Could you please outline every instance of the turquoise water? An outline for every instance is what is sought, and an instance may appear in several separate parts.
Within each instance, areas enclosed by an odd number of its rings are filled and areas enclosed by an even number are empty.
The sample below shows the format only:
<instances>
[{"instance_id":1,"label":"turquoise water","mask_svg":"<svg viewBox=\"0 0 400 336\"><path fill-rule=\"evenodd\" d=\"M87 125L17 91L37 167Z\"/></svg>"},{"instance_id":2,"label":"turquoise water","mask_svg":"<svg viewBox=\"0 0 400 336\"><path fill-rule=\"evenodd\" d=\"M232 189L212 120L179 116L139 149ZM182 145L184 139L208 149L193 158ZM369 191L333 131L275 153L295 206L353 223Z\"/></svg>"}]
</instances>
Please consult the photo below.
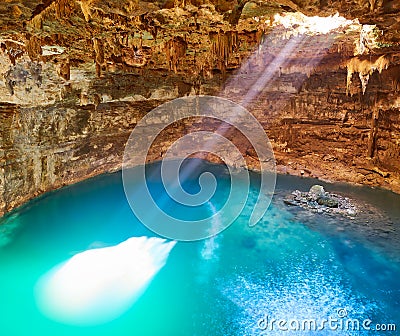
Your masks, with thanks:
<instances>
[{"instance_id":1,"label":"turquoise water","mask_svg":"<svg viewBox=\"0 0 400 336\"><path fill-rule=\"evenodd\" d=\"M130 308L114 320L97 325L80 325L50 317L38 307L38 298L41 294L38 283L51 269L83 251L116 245L132 237L155 237L153 233L140 224L132 213L126 200L121 182L121 172L101 176L47 194L31 202L4 218L0 231L0 335L10 336L37 335L287 335L398 335L400 326L400 197L390 192L342 185L326 185L326 189L347 195L357 203L361 213L354 219L350 219L310 213L305 210L285 206L281 199L294 189L306 190L317 181L286 176L278 176L276 194L270 207L259 224L251 228L247 226L249 214L257 196L257 174L252 175L253 184L245 211L229 228L219 235L203 241L177 243L167 257L165 265L157 271L148 286ZM338 326L336 330L289 331L269 330L265 323L274 319L290 320L293 330L296 326L296 320L315 319L318 324L324 319L337 318L337 313L346 315L343 319L371 320L370 330L348 331ZM217 193L205 206L193 214L184 213L187 209L179 209L182 218L200 217L201 213L210 215L221 207L229 180L224 167L200 162L199 171L212 170L218 177ZM155 196L163 191L157 174L153 174L150 183ZM397 324L397 331L375 332L376 324ZM198 171L184 186L190 192L197 192ZM149 166L156 173L160 167L158 163ZM174 212L174 207L164 203L165 210Z\"/></svg>"}]
</instances>

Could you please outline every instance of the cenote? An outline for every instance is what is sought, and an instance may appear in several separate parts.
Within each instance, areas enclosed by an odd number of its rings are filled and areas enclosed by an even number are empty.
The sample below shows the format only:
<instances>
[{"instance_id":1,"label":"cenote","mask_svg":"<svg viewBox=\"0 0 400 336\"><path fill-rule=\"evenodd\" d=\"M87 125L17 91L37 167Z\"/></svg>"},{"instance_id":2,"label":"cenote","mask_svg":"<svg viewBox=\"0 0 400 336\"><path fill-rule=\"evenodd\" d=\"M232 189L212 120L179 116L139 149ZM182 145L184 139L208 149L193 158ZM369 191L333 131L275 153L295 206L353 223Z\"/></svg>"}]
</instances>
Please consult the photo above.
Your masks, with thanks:
<instances>
[{"instance_id":1,"label":"cenote","mask_svg":"<svg viewBox=\"0 0 400 336\"><path fill-rule=\"evenodd\" d=\"M259 223L253 227L248 227L248 216L258 194L258 174L251 173L251 190L243 212L231 226L218 235L194 242L179 242L163 241L139 222L131 210L124 193L120 172L100 176L49 193L32 201L3 218L1 223L0 320L1 335L204 335L301 335L396 335L398 331L375 332L376 325L396 324L400 329L400 235L400 196L383 190L336 184L323 184L326 189L348 197L355 202L359 210L354 219L315 213L299 208L286 206L281 199L295 189L306 191L318 181L290 176L278 176L276 189L271 205ZM218 212L226 193L229 177L225 166L196 161L198 171L187 177L185 187L188 192L197 192L199 172L211 171L217 179L218 185L215 195L195 213L180 211L179 216L186 218ZM323 330L295 330L306 319L314 319L319 328L325 319L339 321L331 328L327 322ZM287 321L287 331L269 329L272 319ZM149 183L155 192L162 193L162 181L154 173ZM360 330L347 330L338 323L350 320L360 322ZM159 169L160 163L153 163L147 167L156 173ZM120 272L125 266L132 274ZM365 320L370 330L361 327ZM58 280L63 281L67 289L59 285ZM67 275L68 267L76 273ZM164 203L165 209L175 209ZM68 282L71 275L74 282Z\"/></svg>"}]
</instances>

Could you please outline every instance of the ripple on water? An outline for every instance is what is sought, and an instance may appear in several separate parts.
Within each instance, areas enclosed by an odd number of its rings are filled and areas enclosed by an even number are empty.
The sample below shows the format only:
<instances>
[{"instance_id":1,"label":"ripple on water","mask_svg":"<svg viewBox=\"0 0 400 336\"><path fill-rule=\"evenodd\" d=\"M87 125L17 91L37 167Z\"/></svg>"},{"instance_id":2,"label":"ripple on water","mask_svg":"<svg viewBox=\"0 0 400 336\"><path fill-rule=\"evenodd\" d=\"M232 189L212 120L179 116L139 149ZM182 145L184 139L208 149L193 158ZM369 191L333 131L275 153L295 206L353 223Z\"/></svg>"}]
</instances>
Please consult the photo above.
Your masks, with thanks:
<instances>
[{"instance_id":1,"label":"ripple on water","mask_svg":"<svg viewBox=\"0 0 400 336\"><path fill-rule=\"evenodd\" d=\"M59 190L33 202L3 219L4 223L0 228L0 296L6 304L0 305L0 335L79 335L83 336L170 335L229 335L233 336L254 335L279 335L279 331L273 332L260 328L257 323L267 315L270 319L315 319L319 321L337 316L337 309L346 309L349 317L362 321L368 317L375 323L396 322L400 328L400 287L398 281L400 277L400 209L400 197L374 190L328 185L326 190L347 195L363 209L357 219L353 220L317 214L285 206L282 201L285 194L295 189L308 190L315 181L291 177L280 177L272 205L260 222L254 227L248 227L248 219L258 196L256 184L251 190L246 209L235 223L221 234L202 241L176 244L163 269L156 276L143 295L126 314L107 325L82 329L65 326L43 318L32 300L33 287L39 278L57 264L70 258L72 253L94 247L114 245L133 236L150 236L154 235L135 219L124 197L120 173L102 176ZM326 330L307 333L292 331L281 335L370 335L368 331L334 331ZM215 203L206 207L208 213L215 213L221 206L222 199L213 199ZM218 227L218 217L214 217L214 225ZM21 324L21 315L27 320ZM151 183L162 183L156 180Z\"/></svg>"}]
</instances>

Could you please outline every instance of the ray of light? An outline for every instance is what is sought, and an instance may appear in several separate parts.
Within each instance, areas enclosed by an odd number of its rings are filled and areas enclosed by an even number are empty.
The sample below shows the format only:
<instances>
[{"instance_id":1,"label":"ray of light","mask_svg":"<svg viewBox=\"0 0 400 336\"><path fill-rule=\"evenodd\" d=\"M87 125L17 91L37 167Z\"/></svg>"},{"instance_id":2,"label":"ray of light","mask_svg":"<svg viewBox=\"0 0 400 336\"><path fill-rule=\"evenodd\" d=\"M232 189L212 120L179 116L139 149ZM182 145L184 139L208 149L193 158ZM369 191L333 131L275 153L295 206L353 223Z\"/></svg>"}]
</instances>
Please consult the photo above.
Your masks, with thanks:
<instances>
[{"instance_id":1,"label":"ray of light","mask_svg":"<svg viewBox=\"0 0 400 336\"><path fill-rule=\"evenodd\" d=\"M94 325L104 323L117 318L130 308L135 301L140 297L154 277L165 264L169 254L175 243L158 238L133 237L115 246L88 250L77 254L65 262L57 266L44 275L38 282L36 289L36 301L43 314L52 319L63 323L77 325Z\"/></svg>"},{"instance_id":2,"label":"ray of light","mask_svg":"<svg viewBox=\"0 0 400 336\"><path fill-rule=\"evenodd\" d=\"M282 27L275 27L234 74L229 78L221 91L220 96L231 98L246 109L260 101L262 95L269 90L273 90L282 74L282 70L300 66L304 72L296 74L300 83L305 80L305 73L309 75L327 53L333 42L335 34L334 30L354 23L336 15L328 18L308 17L301 15L301 17L294 19L289 16L280 18L288 29L294 25L302 25L300 32L292 35L287 39L281 39L281 46L275 46L275 56L271 57L271 37L282 35ZM231 124L235 124L236 120L231 119L221 123L214 132L223 136L232 128ZM177 186L197 168L198 162L185 166L184 170L180 172L181 181L176 181ZM289 100L288 95L281 95L274 103L275 110L282 110ZM203 152L215 153L216 145L212 140L207 140L202 144ZM305 61L297 52L310 48L314 53L307 55ZM332 31L332 36L324 33L328 31ZM326 25L321 28L317 28L322 24ZM188 133L196 131L192 128ZM234 97L235 92L238 92L238 96ZM271 111L264 111L265 115ZM240 115L233 118L240 119ZM277 23L281 23L278 19L276 17Z\"/></svg>"},{"instance_id":3,"label":"ray of light","mask_svg":"<svg viewBox=\"0 0 400 336\"><path fill-rule=\"evenodd\" d=\"M226 96L237 102L245 108L249 108L252 104L256 103L262 93L272 87L281 75L281 70L287 68L303 65L303 72L309 74L319 64L332 45L336 34L335 30L346 27L355 23L337 15L326 17L308 17L300 13L295 13L292 15L288 14L285 16L275 18L277 25L282 24L285 28L289 29L294 26L299 26L298 32L287 39L282 39L282 43L281 47L275 49L279 50L275 57L268 61L264 56L270 51L270 36L279 36L279 32L282 28L278 26L272 30L250 56L232 76L227 82L221 92L221 96ZM303 48L311 48L313 52L312 56L308 58L305 64L301 61L301 56L295 54ZM288 96L282 96L274 103L279 104L278 109L283 108L288 101ZM215 131L221 134L225 134L230 127L226 125L222 125ZM258 63L260 58L262 58L262 62L261 66L252 66ZM234 92L238 92L238 97L234 97ZM212 149L212 143L208 143L207 145ZM245 72L248 76L242 76ZM303 74L298 73L299 76Z\"/></svg>"}]
</instances>

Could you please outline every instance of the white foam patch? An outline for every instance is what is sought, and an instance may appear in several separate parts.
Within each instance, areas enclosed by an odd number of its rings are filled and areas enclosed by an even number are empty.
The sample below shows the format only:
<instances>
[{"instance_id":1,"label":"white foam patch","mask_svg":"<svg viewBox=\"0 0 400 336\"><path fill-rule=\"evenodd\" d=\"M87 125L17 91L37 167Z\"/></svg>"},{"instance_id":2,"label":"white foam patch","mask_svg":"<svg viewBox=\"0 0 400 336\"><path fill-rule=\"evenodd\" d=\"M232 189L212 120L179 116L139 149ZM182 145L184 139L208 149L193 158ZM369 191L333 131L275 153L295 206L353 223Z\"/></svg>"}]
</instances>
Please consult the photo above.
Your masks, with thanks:
<instances>
[{"instance_id":1,"label":"white foam patch","mask_svg":"<svg viewBox=\"0 0 400 336\"><path fill-rule=\"evenodd\" d=\"M118 317L131 307L144 291L157 273L165 264L169 254L175 243L158 238L133 237L115 246L88 250L84 252L77 254L63 264L57 266L44 275L36 285L36 301L43 314L50 318L63 323L78 325L93 325L108 322Z\"/></svg>"}]
</instances>

